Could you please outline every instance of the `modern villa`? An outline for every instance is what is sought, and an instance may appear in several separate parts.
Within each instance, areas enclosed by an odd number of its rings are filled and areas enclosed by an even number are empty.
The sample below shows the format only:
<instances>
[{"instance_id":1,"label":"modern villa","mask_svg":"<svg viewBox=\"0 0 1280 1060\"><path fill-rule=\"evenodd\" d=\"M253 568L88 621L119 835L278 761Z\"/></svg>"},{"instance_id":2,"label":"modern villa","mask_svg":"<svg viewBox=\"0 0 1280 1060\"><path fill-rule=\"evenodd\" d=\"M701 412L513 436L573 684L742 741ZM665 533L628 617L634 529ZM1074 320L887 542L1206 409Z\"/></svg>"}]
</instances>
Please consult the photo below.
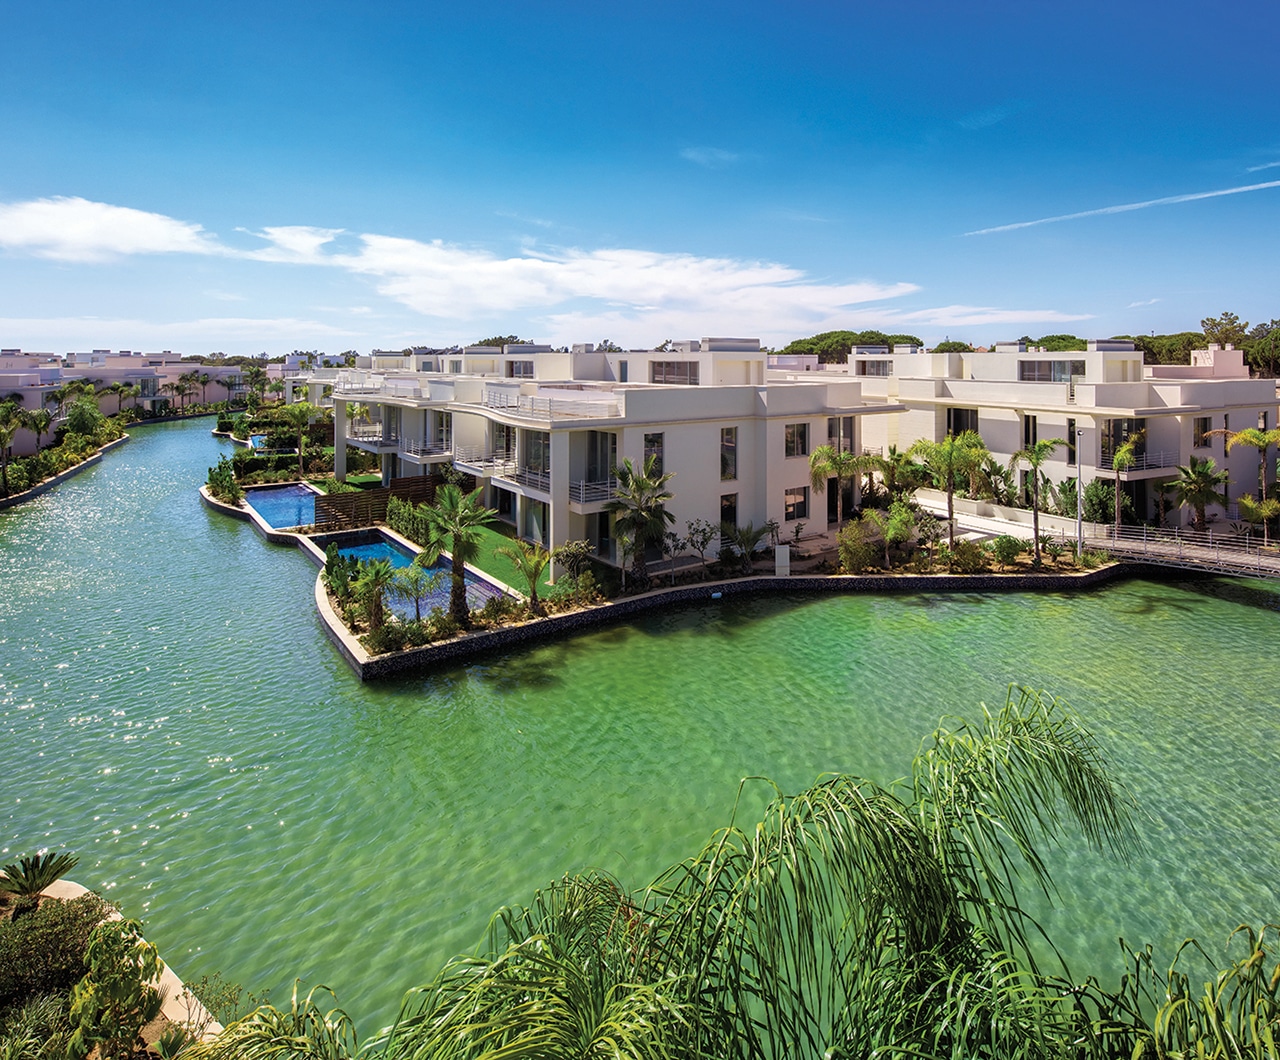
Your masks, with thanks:
<instances>
[{"instance_id":1,"label":"modern villa","mask_svg":"<svg viewBox=\"0 0 1280 1060\"><path fill-rule=\"evenodd\" d=\"M1158 511L1158 487L1192 457L1211 457L1231 474L1229 498L1257 491L1258 453L1243 446L1225 454L1224 431L1276 425L1276 381L1250 378L1240 350L1214 346L1195 352L1189 366L1148 366L1130 341L1091 340L1079 352L1051 353L1020 343L998 344L993 351L937 354L915 347L855 347L843 365L767 355L756 339L706 338L669 344L665 350L598 350L588 344L562 350L529 344L362 356L354 369L316 369L287 376L290 397L335 406L337 475L345 477L345 443L380 455L384 479L428 474L439 464L452 464L480 480L488 502L523 535L553 548L568 540L587 539L604 559L619 560L605 504L614 494L613 468L626 458L638 466L651 455L669 473L677 528L692 519L759 525L773 519L787 532L804 522L819 530L836 521L836 483L815 498L810 482L809 455L819 445L872 453L976 429L1000 463L1037 439L1064 439L1045 469L1051 479L1112 477L1116 448L1133 438L1137 459L1120 477L1142 517Z\"/></svg>"}]
</instances>

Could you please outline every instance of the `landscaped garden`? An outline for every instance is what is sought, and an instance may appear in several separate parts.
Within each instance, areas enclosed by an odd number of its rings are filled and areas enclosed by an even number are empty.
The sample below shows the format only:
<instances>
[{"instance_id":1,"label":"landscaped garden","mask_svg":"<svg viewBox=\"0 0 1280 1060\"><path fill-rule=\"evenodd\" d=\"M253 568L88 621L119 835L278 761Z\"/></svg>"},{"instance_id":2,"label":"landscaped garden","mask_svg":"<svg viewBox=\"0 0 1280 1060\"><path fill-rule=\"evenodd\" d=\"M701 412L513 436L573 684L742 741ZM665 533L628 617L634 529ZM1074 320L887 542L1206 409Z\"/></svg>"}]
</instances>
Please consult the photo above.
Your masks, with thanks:
<instances>
[{"instance_id":1,"label":"landscaped garden","mask_svg":"<svg viewBox=\"0 0 1280 1060\"><path fill-rule=\"evenodd\" d=\"M66 407L58 409L63 421L51 433L50 444L44 445L44 440L57 416L49 409L27 410L13 401L0 402L0 498L21 493L82 463L124 434L124 419L119 416L104 417L90 387L85 390L69 393ZM36 434L37 451L29 456L11 457L11 449L18 430L26 428Z\"/></svg>"}]
</instances>

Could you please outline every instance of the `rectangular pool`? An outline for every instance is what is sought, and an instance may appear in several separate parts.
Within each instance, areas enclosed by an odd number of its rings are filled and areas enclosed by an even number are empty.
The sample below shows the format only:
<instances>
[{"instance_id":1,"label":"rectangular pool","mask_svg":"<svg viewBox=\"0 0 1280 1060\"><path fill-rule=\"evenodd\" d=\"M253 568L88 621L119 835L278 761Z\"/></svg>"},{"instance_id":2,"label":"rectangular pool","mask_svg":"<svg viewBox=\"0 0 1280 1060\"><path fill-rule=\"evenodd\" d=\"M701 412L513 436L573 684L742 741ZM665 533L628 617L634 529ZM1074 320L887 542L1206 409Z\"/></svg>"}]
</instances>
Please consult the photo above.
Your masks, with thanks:
<instances>
[{"instance_id":1,"label":"rectangular pool","mask_svg":"<svg viewBox=\"0 0 1280 1060\"><path fill-rule=\"evenodd\" d=\"M304 485L295 483L286 485L246 490L245 497L246 504L253 509L274 529L313 525L315 521L315 491Z\"/></svg>"}]
</instances>

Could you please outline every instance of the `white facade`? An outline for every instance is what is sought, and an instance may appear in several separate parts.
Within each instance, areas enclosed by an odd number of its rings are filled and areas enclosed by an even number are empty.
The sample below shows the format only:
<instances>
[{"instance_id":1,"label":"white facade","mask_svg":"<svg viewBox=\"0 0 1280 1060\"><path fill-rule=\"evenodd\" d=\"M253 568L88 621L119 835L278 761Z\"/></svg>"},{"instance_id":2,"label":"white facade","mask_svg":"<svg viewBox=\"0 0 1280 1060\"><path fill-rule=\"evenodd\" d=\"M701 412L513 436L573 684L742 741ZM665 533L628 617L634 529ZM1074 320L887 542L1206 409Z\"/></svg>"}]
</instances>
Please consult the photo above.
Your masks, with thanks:
<instances>
[{"instance_id":1,"label":"white facade","mask_svg":"<svg viewBox=\"0 0 1280 1060\"><path fill-rule=\"evenodd\" d=\"M860 448L864 420L884 418L898 407L887 401L864 402L860 380L838 375L802 381L766 381L766 359L756 339L711 339L673 344L663 351L600 351L586 345L562 352L543 347L466 348L425 357L368 358L338 376L334 387L336 475L345 476L345 443L382 454L384 478L427 473L435 463L451 463L477 477L486 488L486 501L523 534L553 548L569 540L589 540L605 558L618 559L610 515L603 508L614 492L613 468L628 458L639 468L650 454L658 456L674 497L668 505L679 532L690 519L760 525L773 518L788 531L802 521L825 527L828 496L811 490L808 455L828 442L852 449ZM347 409L360 405L365 414L352 418Z\"/></svg>"}]
</instances>

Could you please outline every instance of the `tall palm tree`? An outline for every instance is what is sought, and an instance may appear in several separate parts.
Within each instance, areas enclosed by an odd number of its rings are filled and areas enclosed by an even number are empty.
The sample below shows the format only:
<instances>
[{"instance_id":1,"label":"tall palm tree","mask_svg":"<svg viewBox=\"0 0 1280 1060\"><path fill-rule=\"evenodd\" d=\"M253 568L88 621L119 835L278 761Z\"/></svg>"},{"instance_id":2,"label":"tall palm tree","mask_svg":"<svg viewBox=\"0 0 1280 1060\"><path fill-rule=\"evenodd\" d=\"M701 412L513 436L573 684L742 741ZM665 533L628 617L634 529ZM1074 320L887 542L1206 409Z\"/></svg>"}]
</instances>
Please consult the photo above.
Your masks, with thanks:
<instances>
[{"instance_id":1,"label":"tall palm tree","mask_svg":"<svg viewBox=\"0 0 1280 1060\"><path fill-rule=\"evenodd\" d=\"M1267 501L1267 475L1266 456L1269 446L1280 445L1280 427L1274 429L1265 431L1258 428L1249 428L1236 432L1229 432L1225 440L1225 449L1228 454L1235 445L1243 445L1257 449L1259 453L1259 470L1260 500Z\"/></svg>"},{"instance_id":2,"label":"tall palm tree","mask_svg":"<svg viewBox=\"0 0 1280 1060\"><path fill-rule=\"evenodd\" d=\"M756 551L769 532L768 527L763 525L757 528L751 521L744 525L738 526L727 523L722 524L721 532L724 539L738 556L742 576L750 576L753 571L753 558Z\"/></svg>"},{"instance_id":3,"label":"tall palm tree","mask_svg":"<svg viewBox=\"0 0 1280 1060\"><path fill-rule=\"evenodd\" d=\"M207 404L207 387L213 380L213 376L207 372L200 372L196 380L200 387L202 396L201 401L202 404Z\"/></svg>"},{"instance_id":4,"label":"tall palm tree","mask_svg":"<svg viewBox=\"0 0 1280 1060\"><path fill-rule=\"evenodd\" d=\"M1118 540L1119 536L1121 519L1121 474L1133 466L1137 460L1139 448L1142 440L1140 436L1136 435L1131 437L1116 449L1112 456L1112 464L1115 475L1114 488L1114 540Z\"/></svg>"},{"instance_id":5,"label":"tall palm tree","mask_svg":"<svg viewBox=\"0 0 1280 1060\"><path fill-rule=\"evenodd\" d=\"M939 442L922 439L913 444L908 451L922 460L938 488L945 491L947 500L948 532L948 547L954 550L954 490L981 467L988 451L979 434L971 429L956 435L949 435Z\"/></svg>"},{"instance_id":6,"label":"tall palm tree","mask_svg":"<svg viewBox=\"0 0 1280 1060\"><path fill-rule=\"evenodd\" d=\"M908 451L900 450L892 444L885 449L883 455L865 454L863 458L871 469L880 475L891 502L898 499L900 494L914 490L918 484L924 480L925 469L914 460Z\"/></svg>"},{"instance_id":7,"label":"tall palm tree","mask_svg":"<svg viewBox=\"0 0 1280 1060\"><path fill-rule=\"evenodd\" d=\"M389 559L381 559L362 564L354 586L357 594L364 603L368 617L369 628L371 632L382 628L385 621L384 596L395 577L395 572Z\"/></svg>"},{"instance_id":8,"label":"tall palm tree","mask_svg":"<svg viewBox=\"0 0 1280 1060\"><path fill-rule=\"evenodd\" d=\"M637 591L644 591L649 583L645 554L647 547L660 545L669 524L674 524L675 518L665 505L674 496L666 487L674 472L658 473L656 457L650 456L643 465L643 470L637 469L629 458L613 469L617 484L614 497L605 503L604 510L615 514L615 529L631 539L632 575Z\"/></svg>"},{"instance_id":9,"label":"tall palm tree","mask_svg":"<svg viewBox=\"0 0 1280 1060\"><path fill-rule=\"evenodd\" d=\"M1059 446L1067 444L1064 439L1048 439L1037 441L1015 453L1011 461L1011 466L1015 467L1025 463L1031 471L1034 554L1033 565L1038 568L1042 562L1039 526L1041 468Z\"/></svg>"},{"instance_id":10,"label":"tall palm tree","mask_svg":"<svg viewBox=\"0 0 1280 1060\"><path fill-rule=\"evenodd\" d=\"M415 620L421 622L421 602L434 592L444 573L422 562L424 554L419 552L413 563L396 571L388 590L394 598L413 601L415 609Z\"/></svg>"},{"instance_id":11,"label":"tall palm tree","mask_svg":"<svg viewBox=\"0 0 1280 1060\"><path fill-rule=\"evenodd\" d=\"M9 492L7 469L12 445L19 429L25 426L25 416L23 410L16 402L7 401L0 404L0 484L6 497Z\"/></svg>"},{"instance_id":12,"label":"tall palm tree","mask_svg":"<svg viewBox=\"0 0 1280 1060\"><path fill-rule=\"evenodd\" d=\"M298 402L293 404L283 406L279 411L280 417L291 427L297 431L298 443L297 449L298 455L298 472L300 480L305 475L304 462L304 452L307 428L313 418L322 413L321 409L307 402Z\"/></svg>"},{"instance_id":13,"label":"tall palm tree","mask_svg":"<svg viewBox=\"0 0 1280 1060\"><path fill-rule=\"evenodd\" d=\"M868 459L852 452L840 450L830 445L822 445L814 449L810 456L811 485L816 493L824 493L829 479L835 478L837 482L837 534L843 525L843 494L846 484L852 484L865 471L871 469Z\"/></svg>"},{"instance_id":14,"label":"tall palm tree","mask_svg":"<svg viewBox=\"0 0 1280 1060\"><path fill-rule=\"evenodd\" d=\"M495 553L510 560L529 587L529 610L533 616L543 616L546 610L538 596L538 584L552 556L540 543L517 540L513 546L505 546L494 549Z\"/></svg>"},{"instance_id":15,"label":"tall palm tree","mask_svg":"<svg viewBox=\"0 0 1280 1060\"><path fill-rule=\"evenodd\" d=\"M443 552L448 552L451 560L450 614L462 629L472 628L466 594L465 564L478 554L482 529L494 520L497 514L496 510L486 508L481 501L483 486L466 495L457 485L445 484L437 490L433 505L419 505L418 512L427 522L427 540L424 544L425 563L434 564Z\"/></svg>"},{"instance_id":16,"label":"tall palm tree","mask_svg":"<svg viewBox=\"0 0 1280 1060\"><path fill-rule=\"evenodd\" d=\"M1248 522L1262 525L1264 532L1264 547L1269 546L1269 522L1280 514L1280 500L1273 497L1255 501L1250 494L1243 494L1238 501L1241 514Z\"/></svg>"},{"instance_id":17,"label":"tall palm tree","mask_svg":"<svg viewBox=\"0 0 1280 1060\"><path fill-rule=\"evenodd\" d=\"M1218 470L1212 458L1199 459L1191 455L1188 466L1177 466L1177 477L1169 484L1178 505L1191 507L1195 514L1195 529L1202 532L1206 529L1206 507L1210 504L1226 504L1226 498L1219 488L1226 483L1229 477L1228 472Z\"/></svg>"},{"instance_id":18,"label":"tall palm tree","mask_svg":"<svg viewBox=\"0 0 1280 1060\"><path fill-rule=\"evenodd\" d=\"M48 432L52 424L53 416L52 412L46 408L24 411L24 425L36 435L37 449L41 448L43 435Z\"/></svg>"}]
</instances>

